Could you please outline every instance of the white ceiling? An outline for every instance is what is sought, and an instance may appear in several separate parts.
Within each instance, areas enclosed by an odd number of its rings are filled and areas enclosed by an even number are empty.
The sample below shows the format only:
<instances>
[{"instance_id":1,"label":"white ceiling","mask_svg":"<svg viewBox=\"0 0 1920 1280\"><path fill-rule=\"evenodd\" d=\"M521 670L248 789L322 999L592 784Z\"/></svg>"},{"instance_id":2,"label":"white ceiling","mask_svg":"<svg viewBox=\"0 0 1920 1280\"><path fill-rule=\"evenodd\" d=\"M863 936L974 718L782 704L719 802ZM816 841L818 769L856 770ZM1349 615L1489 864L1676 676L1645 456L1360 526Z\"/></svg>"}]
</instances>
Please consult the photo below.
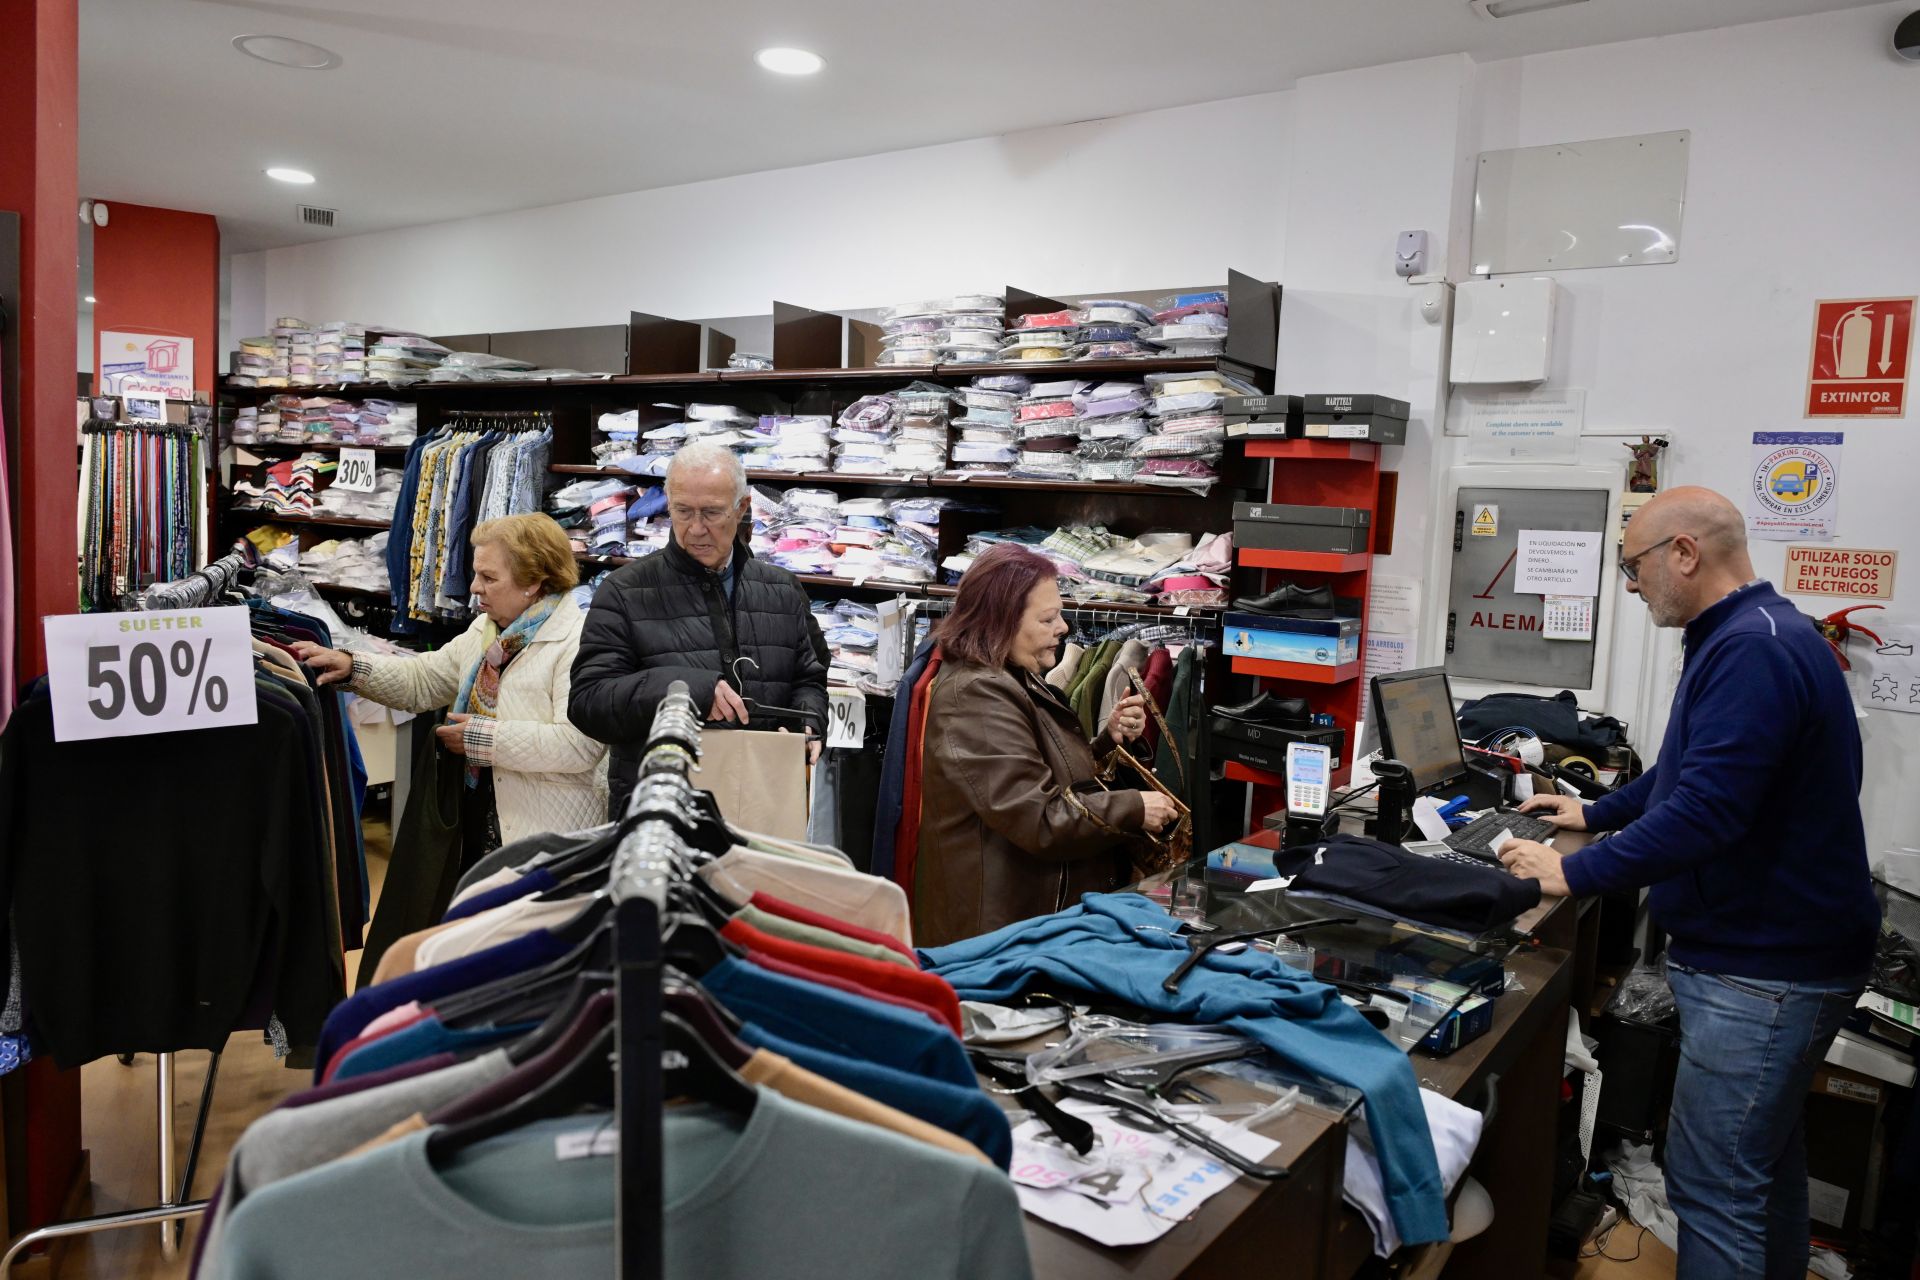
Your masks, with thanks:
<instances>
[{"instance_id":1,"label":"white ceiling","mask_svg":"<svg viewBox=\"0 0 1920 1280\"><path fill-rule=\"evenodd\" d=\"M1464 0L647 0L349 0L81 0L80 178L83 195L218 214L228 251L243 251L1283 89L1301 76L1459 51L1483 60L1851 7L1868 0L1603 0L1491 22L1474 17ZM231 38L254 32L320 43L344 58L338 70L304 71L264 64L232 49ZM825 72L806 80L769 75L751 61L755 49L777 43L809 48L828 60ZM317 233L296 221L300 201L340 210L337 230ZM263 177L276 164L318 174L314 186L290 187Z\"/></svg>"}]
</instances>

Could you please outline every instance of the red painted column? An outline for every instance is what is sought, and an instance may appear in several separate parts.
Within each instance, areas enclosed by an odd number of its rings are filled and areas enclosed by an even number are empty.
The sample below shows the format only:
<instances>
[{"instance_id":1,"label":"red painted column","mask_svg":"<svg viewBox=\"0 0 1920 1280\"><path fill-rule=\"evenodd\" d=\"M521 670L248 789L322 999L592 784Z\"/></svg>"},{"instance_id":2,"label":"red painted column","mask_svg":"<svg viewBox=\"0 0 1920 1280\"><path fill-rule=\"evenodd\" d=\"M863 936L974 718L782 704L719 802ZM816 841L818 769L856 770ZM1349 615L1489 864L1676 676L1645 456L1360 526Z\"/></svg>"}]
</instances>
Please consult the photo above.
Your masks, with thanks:
<instances>
[{"instance_id":1,"label":"red painted column","mask_svg":"<svg viewBox=\"0 0 1920 1280\"><path fill-rule=\"evenodd\" d=\"M18 453L12 458L18 526L17 561L18 673L22 679L45 672L41 617L77 609L76 543L77 457L75 425L78 234L77 209L77 0L0 0L0 208L21 214L21 298L9 323L19 326ZM57 1218L78 1165L80 1134L79 1072L60 1072L43 1059L1 1080L6 1093L5 1124L24 1126L25 1168L8 1183L10 1234ZM18 1133L9 1132L6 1145L13 1150Z\"/></svg>"},{"instance_id":2,"label":"red painted column","mask_svg":"<svg viewBox=\"0 0 1920 1280\"><path fill-rule=\"evenodd\" d=\"M211 215L108 201L109 224L93 232L94 351L97 371L99 334L114 331L191 338L194 344L194 390L208 393L214 389L218 339L219 235L217 219Z\"/></svg>"}]
</instances>

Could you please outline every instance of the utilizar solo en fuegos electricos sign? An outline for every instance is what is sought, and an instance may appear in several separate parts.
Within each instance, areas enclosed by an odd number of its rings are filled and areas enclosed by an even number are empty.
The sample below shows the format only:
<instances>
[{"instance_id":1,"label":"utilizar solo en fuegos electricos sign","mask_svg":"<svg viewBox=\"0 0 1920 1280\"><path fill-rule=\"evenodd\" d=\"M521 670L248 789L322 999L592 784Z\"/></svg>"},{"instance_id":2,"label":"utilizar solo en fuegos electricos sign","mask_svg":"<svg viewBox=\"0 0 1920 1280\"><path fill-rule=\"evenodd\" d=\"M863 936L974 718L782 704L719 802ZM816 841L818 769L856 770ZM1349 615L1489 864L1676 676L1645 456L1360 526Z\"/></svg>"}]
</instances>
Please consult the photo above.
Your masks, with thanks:
<instances>
[{"instance_id":1,"label":"utilizar solo en fuegos electricos sign","mask_svg":"<svg viewBox=\"0 0 1920 1280\"><path fill-rule=\"evenodd\" d=\"M250 629L245 606L204 609L52 616L43 620L55 740L61 742L251 724L258 720Z\"/></svg>"}]
</instances>

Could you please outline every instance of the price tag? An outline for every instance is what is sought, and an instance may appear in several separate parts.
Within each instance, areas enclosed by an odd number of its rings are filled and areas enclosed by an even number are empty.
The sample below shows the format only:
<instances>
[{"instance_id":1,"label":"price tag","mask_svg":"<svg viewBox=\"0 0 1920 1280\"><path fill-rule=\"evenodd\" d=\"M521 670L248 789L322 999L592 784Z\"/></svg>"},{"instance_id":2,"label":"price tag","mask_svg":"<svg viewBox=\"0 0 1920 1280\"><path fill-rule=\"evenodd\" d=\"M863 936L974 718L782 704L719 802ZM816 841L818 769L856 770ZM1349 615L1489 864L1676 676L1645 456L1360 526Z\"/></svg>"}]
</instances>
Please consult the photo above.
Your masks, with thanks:
<instances>
[{"instance_id":1,"label":"price tag","mask_svg":"<svg viewBox=\"0 0 1920 1280\"><path fill-rule=\"evenodd\" d=\"M369 448L342 448L332 487L355 492L374 492L376 485L376 474L375 451Z\"/></svg>"},{"instance_id":2,"label":"price tag","mask_svg":"<svg viewBox=\"0 0 1920 1280\"><path fill-rule=\"evenodd\" d=\"M856 689L830 688L827 747L858 749L863 745L866 725L866 697Z\"/></svg>"},{"instance_id":3,"label":"price tag","mask_svg":"<svg viewBox=\"0 0 1920 1280\"><path fill-rule=\"evenodd\" d=\"M43 619L56 742L139 735L255 723L258 719L248 612L243 606L191 610L51 616Z\"/></svg>"}]
</instances>

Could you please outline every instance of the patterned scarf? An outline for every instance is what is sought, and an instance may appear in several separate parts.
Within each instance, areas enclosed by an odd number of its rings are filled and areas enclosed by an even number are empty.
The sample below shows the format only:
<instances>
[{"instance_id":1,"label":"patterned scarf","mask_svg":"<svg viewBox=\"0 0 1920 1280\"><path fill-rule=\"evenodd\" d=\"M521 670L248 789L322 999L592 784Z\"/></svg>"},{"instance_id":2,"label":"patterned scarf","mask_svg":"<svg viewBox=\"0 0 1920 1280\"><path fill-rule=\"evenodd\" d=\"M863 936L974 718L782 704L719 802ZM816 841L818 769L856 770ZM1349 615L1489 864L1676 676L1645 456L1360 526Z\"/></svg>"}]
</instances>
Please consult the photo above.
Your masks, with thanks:
<instances>
[{"instance_id":1,"label":"patterned scarf","mask_svg":"<svg viewBox=\"0 0 1920 1280\"><path fill-rule=\"evenodd\" d=\"M482 656L465 678L453 708L477 717L496 718L500 683L505 668L551 615L561 599L558 594L543 597L530 606L488 645ZM494 631L497 627L490 622L489 629Z\"/></svg>"}]
</instances>

